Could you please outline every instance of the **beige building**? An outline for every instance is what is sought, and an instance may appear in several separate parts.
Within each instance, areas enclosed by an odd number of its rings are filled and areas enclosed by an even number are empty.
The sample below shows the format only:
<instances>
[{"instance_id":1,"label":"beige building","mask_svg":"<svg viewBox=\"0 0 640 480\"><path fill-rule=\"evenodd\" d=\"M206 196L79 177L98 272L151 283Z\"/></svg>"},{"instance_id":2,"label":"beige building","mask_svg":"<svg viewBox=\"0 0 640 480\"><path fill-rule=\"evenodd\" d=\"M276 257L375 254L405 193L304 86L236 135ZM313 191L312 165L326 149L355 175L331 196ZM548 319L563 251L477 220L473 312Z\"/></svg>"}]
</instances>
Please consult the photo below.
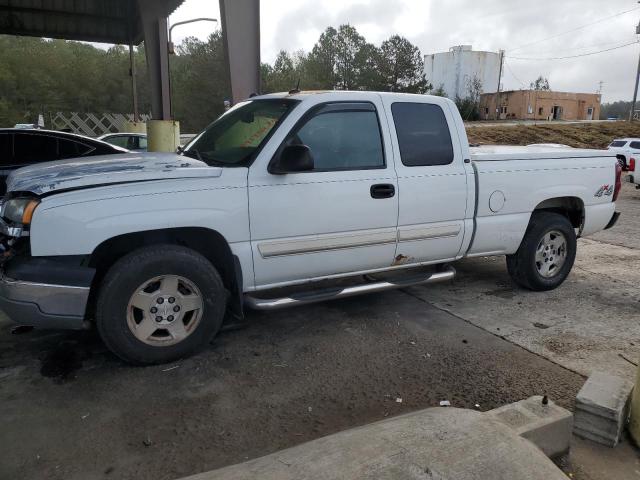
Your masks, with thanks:
<instances>
[{"instance_id":1,"label":"beige building","mask_svg":"<svg viewBox=\"0 0 640 480\"><path fill-rule=\"evenodd\" d=\"M514 90L495 93L482 94L480 100L480 118L484 120L508 119L527 120L588 120L599 119L601 94L578 93L532 90Z\"/></svg>"}]
</instances>

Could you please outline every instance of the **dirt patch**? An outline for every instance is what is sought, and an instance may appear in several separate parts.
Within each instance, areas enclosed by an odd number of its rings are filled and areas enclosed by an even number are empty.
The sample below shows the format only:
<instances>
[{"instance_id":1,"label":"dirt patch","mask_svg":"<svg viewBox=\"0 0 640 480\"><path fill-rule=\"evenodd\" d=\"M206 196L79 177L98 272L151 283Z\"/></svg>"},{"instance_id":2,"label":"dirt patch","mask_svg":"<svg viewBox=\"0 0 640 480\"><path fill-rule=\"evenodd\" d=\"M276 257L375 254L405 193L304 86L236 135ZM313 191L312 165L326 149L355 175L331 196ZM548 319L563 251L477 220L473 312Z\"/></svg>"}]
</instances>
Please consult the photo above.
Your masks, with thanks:
<instances>
[{"instance_id":1,"label":"dirt patch","mask_svg":"<svg viewBox=\"0 0 640 480\"><path fill-rule=\"evenodd\" d=\"M500 144L517 145L525 145L533 143L555 143L564 144L578 148L606 148L614 138L631 137L640 137L640 122L629 123L625 122L611 122L576 124L568 124L543 122L539 125L489 126L485 127L468 125L466 129L470 143L490 145Z\"/></svg>"}]
</instances>

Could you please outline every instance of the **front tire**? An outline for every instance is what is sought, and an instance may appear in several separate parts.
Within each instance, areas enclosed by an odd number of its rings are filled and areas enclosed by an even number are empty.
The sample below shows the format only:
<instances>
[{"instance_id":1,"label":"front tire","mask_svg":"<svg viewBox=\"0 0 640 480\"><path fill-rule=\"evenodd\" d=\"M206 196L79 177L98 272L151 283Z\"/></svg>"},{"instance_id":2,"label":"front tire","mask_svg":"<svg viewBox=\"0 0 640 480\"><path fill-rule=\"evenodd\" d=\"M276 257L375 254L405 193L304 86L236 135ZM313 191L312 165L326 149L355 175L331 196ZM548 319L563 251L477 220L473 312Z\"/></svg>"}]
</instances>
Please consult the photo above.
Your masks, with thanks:
<instances>
[{"instance_id":1,"label":"front tire","mask_svg":"<svg viewBox=\"0 0 640 480\"><path fill-rule=\"evenodd\" d=\"M544 291L554 289L564 282L571 270L575 260L577 245L575 231L569 220L564 216L558 213L541 211L533 213L522 243L516 253L506 257L508 271L512 279L520 286L534 291Z\"/></svg>"},{"instance_id":2,"label":"front tire","mask_svg":"<svg viewBox=\"0 0 640 480\"><path fill-rule=\"evenodd\" d=\"M172 245L159 245L136 250L117 261L107 273L101 285L97 302L96 320L99 333L109 349L126 362L139 365L169 362L192 354L207 344L220 329L226 308L227 294L217 270L206 258L194 251L184 247Z\"/></svg>"}]
</instances>

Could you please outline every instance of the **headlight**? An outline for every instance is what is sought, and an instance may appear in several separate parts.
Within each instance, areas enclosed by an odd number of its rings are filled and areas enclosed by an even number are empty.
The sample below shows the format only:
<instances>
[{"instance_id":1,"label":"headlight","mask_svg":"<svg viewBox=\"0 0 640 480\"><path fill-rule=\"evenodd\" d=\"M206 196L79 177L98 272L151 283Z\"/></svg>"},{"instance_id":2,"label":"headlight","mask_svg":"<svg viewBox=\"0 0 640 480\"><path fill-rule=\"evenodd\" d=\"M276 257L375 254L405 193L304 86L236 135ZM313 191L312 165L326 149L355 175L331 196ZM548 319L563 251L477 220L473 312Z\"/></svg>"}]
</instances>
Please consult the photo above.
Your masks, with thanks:
<instances>
[{"instance_id":1,"label":"headlight","mask_svg":"<svg viewBox=\"0 0 640 480\"><path fill-rule=\"evenodd\" d=\"M14 223L25 225L30 225L34 210L40 202L38 199L28 198L16 198L5 201L2 206L2 217Z\"/></svg>"}]
</instances>

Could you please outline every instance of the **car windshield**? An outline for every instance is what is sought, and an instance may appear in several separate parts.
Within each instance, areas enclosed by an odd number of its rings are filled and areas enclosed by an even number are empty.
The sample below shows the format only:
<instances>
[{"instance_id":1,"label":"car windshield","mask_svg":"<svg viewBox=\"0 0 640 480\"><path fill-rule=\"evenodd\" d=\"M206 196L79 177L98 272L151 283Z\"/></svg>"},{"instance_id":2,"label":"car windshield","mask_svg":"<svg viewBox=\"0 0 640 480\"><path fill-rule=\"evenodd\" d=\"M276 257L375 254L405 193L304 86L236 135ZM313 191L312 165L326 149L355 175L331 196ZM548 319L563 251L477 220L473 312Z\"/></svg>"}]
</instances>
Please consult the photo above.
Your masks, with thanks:
<instances>
[{"instance_id":1,"label":"car windshield","mask_svg":"<svg viewBox=\"0 0 640 480\"><path fill-rule=\"evenodd\" d=\"M211 165L241 166L257 153L274 129L295 106L299 102L291 99L266 99L248 101L239 103L220 117L189 143L182 153L187 156L201 160Z\"/></svg>"},{"instance_id":2,"label":"car windshield","mask_svg":"<svg viewBox=\"0 0 640 480\"><path fill-rule=\"evenodd\" d=\"M617 141L613 141L609 146L610 147L615 147L613 148L622 147L626 144L626 141L621 141L615 140Z\"/></svg>"}]
</instances>

